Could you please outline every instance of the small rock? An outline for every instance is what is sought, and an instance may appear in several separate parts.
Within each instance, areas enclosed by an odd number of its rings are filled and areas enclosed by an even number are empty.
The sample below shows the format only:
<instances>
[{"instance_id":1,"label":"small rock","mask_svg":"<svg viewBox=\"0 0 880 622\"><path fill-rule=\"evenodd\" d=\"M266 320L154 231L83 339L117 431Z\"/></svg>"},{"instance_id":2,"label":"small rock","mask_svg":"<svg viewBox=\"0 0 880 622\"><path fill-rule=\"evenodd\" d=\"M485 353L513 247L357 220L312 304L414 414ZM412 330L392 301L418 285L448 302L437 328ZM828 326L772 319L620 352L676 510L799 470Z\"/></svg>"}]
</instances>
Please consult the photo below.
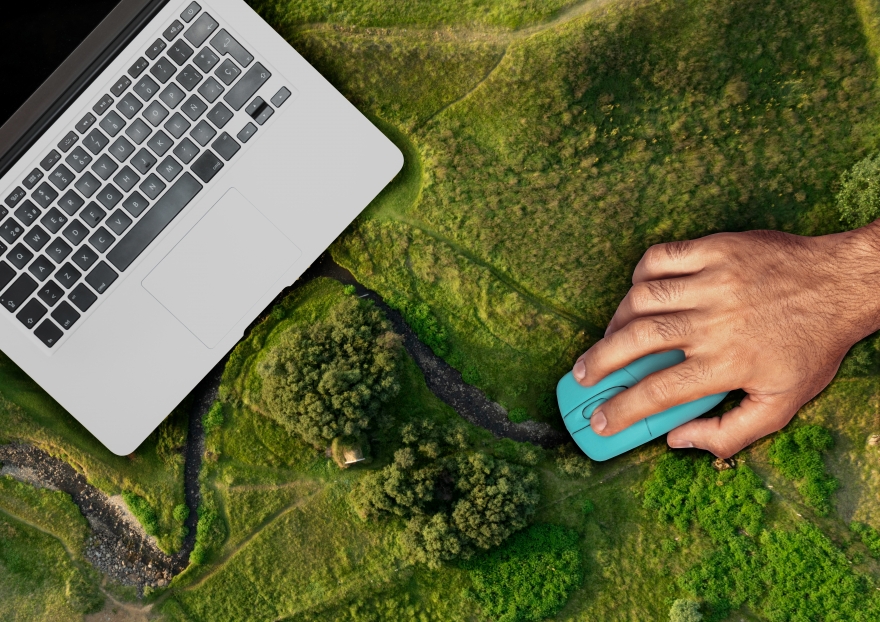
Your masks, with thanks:
<instances>
[{"instance_id":1,"label":"small rock","mask_svg":"<svg viewBox=\"0 0 880 622\"><path fill-rule=\"evenodd\" d=\"M880 434L874 434L869 437L868 441L868 445L871 446L876 446L880 445Z\"/></svg>"},{"instance_id":2,"label":"small rock","mask_svg":"<svg viewBox=\"0 0 880 622\"><path fill-rule=\"evenodd\" d=\"M713 468L717 471L724 471L736 467L736 460L732 458L727 459L717 458L712 464Z\"/></svg>"}]
</instances>

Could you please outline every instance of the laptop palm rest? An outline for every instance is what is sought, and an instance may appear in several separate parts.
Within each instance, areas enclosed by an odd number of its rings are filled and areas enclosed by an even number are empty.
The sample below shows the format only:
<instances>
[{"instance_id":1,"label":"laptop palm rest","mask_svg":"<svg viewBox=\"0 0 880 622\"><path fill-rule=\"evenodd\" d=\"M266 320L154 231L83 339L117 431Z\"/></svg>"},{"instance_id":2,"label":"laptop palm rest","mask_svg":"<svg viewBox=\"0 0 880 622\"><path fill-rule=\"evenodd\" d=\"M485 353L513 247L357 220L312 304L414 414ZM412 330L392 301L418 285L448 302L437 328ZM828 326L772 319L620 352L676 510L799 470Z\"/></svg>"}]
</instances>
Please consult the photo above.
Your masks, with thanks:
<instances>
[{"instance_id":1,"label":"laptop palm rest","mask_svg":"<svg viewBox=\"0 0 880 622\"><path fill-rule=\"evenodd\" d=\"M283 233L234 188L228 191L144 279L141 285L208 348L214 348L300 256L301 252Z\"/></svg>"}]
</instances>

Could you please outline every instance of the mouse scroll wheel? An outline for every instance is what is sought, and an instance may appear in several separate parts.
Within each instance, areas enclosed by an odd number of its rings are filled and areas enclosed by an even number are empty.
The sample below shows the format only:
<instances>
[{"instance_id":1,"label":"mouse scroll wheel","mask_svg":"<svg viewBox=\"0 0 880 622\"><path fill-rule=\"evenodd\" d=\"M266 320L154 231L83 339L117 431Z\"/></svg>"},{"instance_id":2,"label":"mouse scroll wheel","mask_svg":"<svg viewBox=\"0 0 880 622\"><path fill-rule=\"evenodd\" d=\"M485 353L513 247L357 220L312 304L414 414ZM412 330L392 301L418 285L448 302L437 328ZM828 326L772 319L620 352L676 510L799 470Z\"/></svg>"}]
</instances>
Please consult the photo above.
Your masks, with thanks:
<instances>
[{"instance_id":1,"label":"mouse scroll wheel","mask_svg":"<svg viewBox=\"0 0 880 622\"><path fill-rule=\"evenodd\" d=\"M618 386L620 387L613 387L602 392L597 395L585 405L582 411L583 417L587 420L589 420L593 412L598 406L619 393L627 389L629 387Z\"/></svg>"}]
</instances>

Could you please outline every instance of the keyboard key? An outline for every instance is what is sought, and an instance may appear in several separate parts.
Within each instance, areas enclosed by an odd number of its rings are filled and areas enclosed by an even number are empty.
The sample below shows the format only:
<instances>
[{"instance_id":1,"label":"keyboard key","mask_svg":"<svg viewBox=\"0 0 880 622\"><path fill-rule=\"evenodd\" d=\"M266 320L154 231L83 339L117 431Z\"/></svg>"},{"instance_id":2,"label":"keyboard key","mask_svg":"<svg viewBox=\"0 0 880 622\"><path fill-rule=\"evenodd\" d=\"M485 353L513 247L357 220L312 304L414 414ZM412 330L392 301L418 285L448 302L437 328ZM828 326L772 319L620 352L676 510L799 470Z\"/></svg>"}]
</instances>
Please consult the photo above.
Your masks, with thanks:
<instances>
[{"instance_id":1,"label":"keyboard key","mask_svg":"<svg viewBox=\"0 0 880 622\"><path fill-rule=\"evenodd\" d=\"M129 68L128 73L132 78L137 79L143 72L149 64L147 60L143 58L140 58Z\"/></svg>"},{"instance_id":2,"label":"keyboard key","mask_svg":"<svg viewBox=\"0 0 880 622\"><path fill-rule=\"evenodd\" d=\"M57 264L59 264L68 256L72 249L64 240L56 237L49 245L45 251L47 256ZM78 230L84 235L86 231L85 226L75 220L74 223L78 225Z\"/></svg>"},{"instance_id":3,"label":"keyboard key","mask_svg":"<svg viewBox=\"0 0 880 622\"><path fill-rule=\"evenodd\" d=\"M184 36L193 46L200 47L205 41L217 28L219 24L207 13L203 13L187 30Z\"/></svg>"},{"instance_id":4,"label":"keyboard key","mask_svg":"<svg viewBox=\"0 0 880 622\"><path fill-rule=\"evenodd\" d=\"M77 193L70 189L59 201L59 205L67 214L72 215L76 213L81 208L85 202ZM93 183L98 184L97 179Z\"/></svg>"},{"instance_id":5,"label":"keyboard key","mask_svg":"<svg viewBox=\"0 0 880 622\"><path fill-rule=\"evenodd\" d=\"M51 233L57 233L60 228L67 224L68 220L67 216L62 213L58 208L52 207L40 221L43 226Z\"/></svg>"},{"instance_id":6,"label":"keyboard key","mask_svg":"<svg viewBox=\"0 0 880 622\"><path fill-rule=\"evenodd\" d=\"M78 140L78 135L74 131L70 131L58 144L58 148L64 153L70 150L70 149Z\"/></svg>"},{"instance_id":7,"label":"keyboard key","mask_svg":"<svg viewBox=\"0 0 880 622\"><path fill-rule=\"evenodd\" d=\"M150 73L162 84L164 84L173 77L176 71L176 67L167 57L163 57L154 64L150 69Z\"/></svg>"},{"instance_id":8,"label":"keyboard key","mask_svg":"<svg viewBox=\"0 0 880 622\"><path fill-rule=\"evenodd\" d=\"M267 104L262 98L258 96L244 109L246 113L253 118L256 118L258 115Z\"/></svg>"},{"instance_id":9,"label":"keyboard key","mask_svg":"<svg viewBox=\"0 0 880 622\"><path fill-rule=\"evenodd\" d=\"M205 73L209 73L214 66L220 61L219 57L209 48L205 47L197 54L193 60L194 64Z\"/></svg>"},{"instance_id":10,"label":"keyboard key","mask_svg":"<svg viewBox=\"0 0 880 622\"><path fill-rule=\"evenodd\" d=\"M175 113L163 127L175 138L180 138L191 126L190 122L185 119L184 116L179 113Z\"/></svg>"},{"instance_id":11,"label":"keyboard key","mask_svg":"<svg viewBox=\"0 0 880 622\"><path fill-rule=\"evenodd\" d=\"M0 291L7 286L15 276L16 274L15 270L6 263L7 262L0 261Z\"/></svg>"},{"instance_id":12,"label":"keyboard key","mask_svg":"<svg viewBox=\"0 0 880 622\"><path fill-rule=\"evenodd\" d=\"M178 66L182 66L194 53L193 49L183 40L179 40L170 45L167 56L173 60Z\"/></svg>"},{"instance_id":13,"label":"keyboard key","mask_svg":"<svg viewBox=\"0 0 880 622\"><path fill-rule=\"evenodd\" d=\"M43 182L34 192L31 196L41 207L46 208L58 197L58 193L47 183Z\"/></svg>"},{"instance_id":14,"label":"keyboard key","mask_svg":"<svg viewBox=\"0 0 880 622\"><path fill-rule=\"evenodd\" d=\"M111 93L116 97L120 97L131 84L131 80L125 76L122 76L118 81L111 89Z\"/></svg>"},{"instance_id":15,"label":"keyboard key","mask_svg":"<svg viewBox=\"0 0 880 622\"><path fill-rule=\"evenodd\" d=\"M187 94L182 89L172 82L165 88L159 96L160 99L172 110L183 101Z\"/></svg>"},{"instance_id":16,"label":"keyboard key","mask_svg":"<svg viewBox=\"0 0 880 622\"><path fill-rule=\"evenodd\" d=\"M188 138L184 138L175 148L173 152L176 157L185 165L191 162L199 152L198 147Z\"/></svg>"},{"instance_id":17,"label":"keyboard key","mask_svg":"<svg viewBox=\"0 0 880 622\"><path fill-rule=\"evenodd\" d=\"M90 244L101 253L105 252L113 243L115 241L115 237L103 227L100 227L89 239Z\"/></svg>"},{"instance_id":18,"label":"keyboard key","mask_svg":"<svg viewBox=\"0 0 880 622\"><path fill-rule=\"evenodd\" d=\"M193 95L183 105L182 110L192 121L196 121L202 114L207 111L208 107L198 96Z\"/></svg>"},{"instance_id":19,"label":"keyboard key","mask_svg":"<svg viewBox=\"0 0 880 622\"><path fill-rule=\"evenodd\" d=\"M89 130L96 120L96 117L90 113L88 113L76 124L75 129L81 134L85 134L85 132Z\"/></svg>"},{"instance_id":20,"label":"keyboard key","mask_svg":"<svg viewBox=\"0 0 880 622\"><path fill-rule=\"evenodd\" d=\"M16 241L21 236L25 229L15 220L12 218L8 218L0 227L0 236L10 245Z\"/></svg>"},{"instance_id":21,"label":"keyboard key","mask_svg":"<svg viewBox=\"0 0 880 622\"><path fill-rule=\"evenodd\" d=\"M232 118L233 114L222 102L218 102L207 115L207 119L220 129L222 129L229 121Z\"/></svg>"},{"instance_id":22,"label":"keyboard key","mask_svg":"<svg viewBox=\"0 0 880 622\"><path fill-rule=\"evenodd\" d=\"M215 75L221 79L227 86L231 84L240 75L241 71L231 60L227 59L219 66L215 72Z\"/></svg>"},{"instance_id":23,"label":"keyboard key","mask_svg":"<svg viewBox=\"0 0 880 622\"><path fill-rule=\"evenodd\" d=\"M228 161L240 150L240 146L228 133L224 132L216 139L212 145L212 147L224 160Z\"/></svg>"},{"instance_id":24,"label":"keyboard key","mask_svg":"<svg viewBox=\"0 0 880 622\"><path fill-rule=\"evenodd\" d=\"M97 160L91 168L102 180L106 181L118 168L118 164L110 157L106 153Z\"/></svg>"},{"instance_id":25,"label":"keyboard key","mask_svg":"<svg viewBox=\"0 0 880 622\"><path fill-rule=\"evenodd\" d=\"M23 182L23 185L29 190L33 188L44 176L43 172L38 169L34 169L26 178Z\"/></svg>"},{"instance_id":26,"label":"keyboard key","mask_svg":"<svg viewBox=\"0 0 880 622\"><path fill-rule=\"evenodd\" d=\"M87 245L82 245L72 256L71 258L78 268L79 268L85 272L98 260L98 254L91 248Z\"/></svg>"},{"instance_id":27,"label":"keyboard key","mask_svg":"<svg viewBox=\"0 0 880 622\"><path fill-rule=\"evenodd\" d=\"M17 187L6 199L5 202L10 209L15 208L18 203L26 197L26 193L21 187Z\"/></svg>"},{"instance_id":28,"label":"keyboard key","mask_svg":"<svg viewBox=\"0 0 880 622\"><path fill-rule=\"evenodd\" d=\"M92 160L92 158L82 147L78 146L67 157L65 161L76 173L80 173Z\"/></svg>"},{"instance_id":29,"label":"keyboard key","mask_svg":"<svg viewBox=\"0 0 880 622\"><path fill-rule=\"evenodd\" d=\"M155 174L150 174L143 183L139 187L140 191L144 193L149 199L154 200L163 192L166 186Z\"/></svg>"},{"instance_id":30,"label":"keyboard key","mask_svg":"<svg viewBox=\"0 0 880 622\"><path fill-rule=\"evenodd\" d=\"M157 39L150 47L146 52L146 56L151 60L155 60L155 59L166 47L166 43L161 39Z\"/></svg>"},{"instance_id":31,"label":"keyboard key","mask_svg":"<svg viewBox=\"0 0 880 622\"><path fill-rule=\"evenodd\" d=\"M14 266L18 269L21 270L27 265L34 256L34 255L27 247L20 243L19 243L6 255L6 259Z\"/></svg>"},{"instance_id":32,"label":"keyboard key","mask_svg":"<svg viewBox=\"0 0 880 622\"><path fill-rule=\"evenodd\" d=\"M126 166L114 177L114 182L121 188L123 192L128 193L140 180L140 178L130 167Z\"/></svg>"},{"instance_id":33,"label":"keyboard key","mask_svg":"<svg viewBox=\"0 0 880 622\"><path fill-rule=\"evenodd\" d=\"M152 130L142 119L138 118L133 121L125 131L126 135L137 145L141 145L145 139L151 134Z\"/></svg>"},{"instance_id":34,"label":"keyboard key","mask_svg":"<svg viewBox=\"0 0 880 622\"><path fill-rule=\"evenodd\" d=\"M138 217L148 206L148 202L139 192L135 192L125 200L122 205L125 210L134 217Z\"/></svg>"},{"instance_id":35,"label":"keyboard key","mask_svg":"<svg viewBox=\"0 0 880 622\"><path fill-rule=\"evenodd\" d=\"M263 125L274 113L274 109L267 104L255 119L258 125Z\"/></svg>"},{"instance_id":36,"label":"keyboard key","mask_svg":"<svg viewBox=\"0 0 880 622\"><path fill-rule=\"evenodd\" d=\"M52 173L49 177L49 181L57 188L62 191L66 189L74 179L74 173L63 164L60 164Z\"/></svg>"},{"instance_id":37,"label":"keyboard key","mask_svg":"<svg viewBox=\"0 0 880 622\"><path fill-rule=\"evenodd\" d=\"M157 160L150 152L145 149L142 149L132 158L131 163L135 169L142 174L146 174L156 164Z\"/></svg>"},{"instance_id":38,"label":"keyboard key","mask_svg":"<svg viewBox=\"0 0 880 622\"><path fill-rule=\"evenodd\" d=\"M74 219L64 230L63 233L64 237L68 240L75 246L81 243L85 238L88 233L88 230L84 224L78 220ZM54 259L62 253L50 248L49 256ZM60 241L57 237L56 241Z\"/></svg>"},{"instance_id":39,"label":"keyboard key","mask_svg":"<svg viewBox=\"0 0 880 622\"><path fill-rule=\"evenodd\" d=\"M207 80L199 87L198 91L208 103L213 103L225 90L221 84L213 77L209 76Z\"/></svg>"},{"instance_id":40,"label":"keyboard key","mask_svg":"<svg viewBox=\"0 0 880 622\"><path fill-rule=\"evenodd\" d=\"M192 91L199 83L202 80L203 76L193 65L188 65L178 73L175 80L185 89L188 91Z\"/></svg>"},{"instance_id":41,"label":"keyboard key","mask_svg":"<svg viewBox=\"0 0 880 622\"><path fill-rule=\"evenodd\" d=\"M96 128L89 133L84 140L84 144L89 151L94 155L96 155L109 143L109 139L98 129Z\"/></svg>"},{"instance_id":42,"label":"keyboard key","mask_svg":"<svg viewBox=\"0 0 880 622\"><path fill-rule=\"evenodd\" d=\"M110 111L99 124L100 126L111 138L116 136L122 129L125 125L125 122L121 116L115 111Z\"/></svg>"},{"instance_id":43,"label":"keyboard key","mask_svg":"<svg viewBox=\"0 0 880 622\"><path fill-rule=\"evenodd\" d=\"M257 128L254 124L249 122L237 135L237 139L243 143L247 143L257 130Z\"/></svg>"},{"instance_id":44,"label":"keyboard key","mask_svg":"<svg viewBox=\"0 0 880 622\"><path fill-rule=\"evenodd\" d=\"M0 304L10 312L16 311L38 287L37 283L29 274L21 274L0 296Z\"/></svg>"},{"instance_id":45,"label":"keyboard key","mask_svg":"<svg viewBox=\"0 0 880 622\"><path fill-rule=\"evenodd\" d=\"M80 317L80 315L70 304L64 301L52 312L51 317L56 320L61 327L68 330Z\"/></svg>"},{"instance_id":46,"label":"keyboard key","mask_svg":"<svg viewBox=\"0 0 880 622\"><path fill-rule=\"evenodd\" d=\"M94 105L92 109L94 113L101 117L113 103L113 98L108 94L106 94Z\"/></svg>"},{"instance_id":47,"label":"keyboard key","mask_svg":"<svg viewBox=\"0 0 880 622\"><path fill-rule=\"evenodd\" d=\"M128 93L121 98L116 107L128 120L132 119L143 106L140 100L132 93Z\"/></svg>"},{"instance_id":48,"label":"keyboard key","mask_svg":"<svg viewBox=\"0 0 880 622\"><path fill-rule=\"evenodd\" d=\"M32 224L39 216L41 212L31 201L27 200L15 211L15 217L26 227Z\"/></svg>"},{"instance_id":49,"label":"keyboard key","mask_svg":"<svg viewBox=\"0 0 880 622\"><path fill-rule=\"evenodd\" d=\"M271 103L277 108L281 106L291 95L291 91L285 87L282 87L271 99Z\"/></svg>"},{"instance_id":50,"label":"keyboard key","mask_svg":"<svg viewBox=\"0 0 880 622\"><path fill-rule=\"evenodd\" d=\"M54 346L63 334L51 320L46 319L37 327L34 333L46 346L50 348Z\"/></svg>"},{"instance_id":51,"label":"keyboard key","mask_svg":"<svg viewBox=\"0 0 880 622\"><path fill-rule=\"evenodd\" d=\"M162 130L158 130L148 142L147 145L157 156L162 157L173 146L173 140L169 137Z\"/></svg>"},{"instance_id":52,"label":"keyboard key","mask_svg":"<svg viewBox=\"0 0 880 622\"><path fill-rule=\"evenodd\" d=\"M144 76L136 85L133 90L145 102L149 102L159 91L159 85L149 76Z\"/></svg>"},{"instance_id":53,"label":"keyboard key","mask_svg":"<svg viewBox=\"0 0 880 622\"><path fill-rule=\"evenodd\" d=\"M81 194L87 198L89 198L99 189L101 184L96 177L89 172L85 172L75 183L74 186Z\"/></svg>"},{"instance_id":54,"label":"keyboard key","mask_svg":"<svg viewBox=\"0 0 880 622\"><path fill-rule=\"evenodd\" d=\"M42 282L51 275L55 268L54 264L49 259L43 255L39 255L28 267L28 271L37 279Z\"/></svg>"},{"instance_id":55,"label":"keyboard key","mask_svg":"<svg viewBox=\"0 0 880 622\"><path fill-rule=\"evenodd\" d=\"M143 114L143 117L154 127L158 127L162 122L168 116L169 112L162 104L157 101L153 101L146 109Z\"/></svg>"},{"instance_id":56,"label":"keyboard key","mask_svg":"<svg viewBox=\"0 0 880 622\"><path fill-rule=\"evenodd\" d=\"M106 209L111 210L122 200L123 196L122 192L112 184L106 184L97 195L98 200Z\"/></svg>"},{"instance_id":57,"label":"keyboard key","mask_svg":"<svg viewBox=\"0 0 880 622\"><path fill-rule=\"evenodd\" d=\"M78 215L89 227L93 228L99 224L107 214L96 202L92 202Z\"/></svg>"},{"instance_id":58,"label":"keyboard key","mask_svg":"<svg viewBox=\"0 0 880 622\"><path fill-rule=\"evenodd\" d=\"M223 167L223 162L215 155L210 151L205 151L191 167L191 169L204 183L208 183Z\"/></svg>"},{"instance_id":59,"label":"keyboard key","mask_svg":"<svg viewBox=\"0 0 880 622\"><path fill-rule=\"evenodd\" d=\"M23 325L29 329L33 329L46 313L48 309L35 299L30 299L16 316Z\"/></svg>"},{"instance_id":60,"label":"keyboard key","mask_svg":"<svg viewBox=\"0 0 880 622\"><path fill-rule=\"evenodd\" d=\"M118 235L123 233L133 221L121 210L117 209L110 217L107 221L106 224L112 231Z\"/></svg>"},{"instance_id":61,"label":"keyboard key","mask_svg":"<svg viewBox=\"0 0 880 622\"><path fill-rule=\"evenodd\" d=\"M48 242L50 238L50 235L38 225L34 225L25 235L24 240L33 250L39 252Z\"/></svg>"},{"instance_id":62,"label":"keyboard key","mask_svg":"<svg viewBox=\"0 0 880 622\"><path fill-rule=\"evenodd\" d=\"M159 173L166 181L171 182L182 172L183 168L172 156L168 156L156 169Z\"/></svg>"},{"instance_id":63,"label":"keyboard key","mask_svg":"<svg viewBox=\"0 0 880 622\"><path fill-rule=\"evenodd\" d=\"M239 110L254 96L257 91L272 75L261 63L256 62L225 96L224 99L235 111Z\"/></svg>"},{"instance_id":64,"label":"keyboard key","mask_svg":"<svg viewBox=\"0 0 880 622\"><path fill-rule=\"evenodd\" d=\"M59 268L55 275L55 279L66 289L70 289L79 279L82 275L80 271L75 268L70 262L64 264L61 268Z\"/></svg>"},{"instance_id":65,"label":"keyboard key","mask_svg":"<svg viewBox=\"0 0 880 622\"><path fill-rule=\"evenodd\" d=\"M247 67L255 58L231 36L225 29L221 29L214 37L211 41L211 45L222 55L228 54L244 67Z\"/></svg>"},{"instance_id":66,"label":"keyboard key","mask_svg":"<svg viewBox=\"0 0 880 622\"><path fill-rule=\"evenodd\" d=\"M83 284L80 284L73 289L68 295L68 299L78 308L83 312L87 311L97 299L97 296Z\"/></svg>"},{"instance_id":67,"label":"keyboard key","mask_svg":"<svg viewBox=\"0 0 880 622\"><path fill-rule=\"evenodd\" d=\"M135 150L135 147L124 137L120 136L109 149L109 153L111 153L115 159L121 163L125 162Z\"/></svg>"},{"instance_id":68,"label":"keyboard key","mask_svg":"<svg viewBox=\"0 0 880 622\"><path fill-rule=\"evenodd\" d=\"M179 20L175 20L163 33L163 35L168 41L172 41L183 29L183 24Z\"/></svg>"},{"instance_id":69,"label":"keyboard key","mask_svg":"<svg viewBox=\"0 0 880 622\"><path fill-rule=\"evenodd\" d=\"M61 158L61 156L59 152L53 149L40 163L41 168L48 172Z\"/></svg>"},{"instance_id":70,"label":"keyboard key","mask_svg":"<svg viewBox=\"0 0 880 622\"><path fill-rule=\"evenodd\" d=\"M186 206L198 193L203 187L186 171L160 200L139 220L107 255L107 260L120 271L127 269L131 264L144 250Z\"/></svg>"},{"instance_id":71,"label":"keyboard key","mask_svg":"<svg viewBox=\"0 0 880 622\"><path fill-rule=\"evenodd\" d=\"M213 139L217 132L205 121L201 121L193 130L190 134L194 140L204 147Z\"/></svg>"},{"instance_id":72,"label":"keyboard key","mask_svg":"<svg viewBox=\"0 0 880 622\"><path fill-rule=\"evenodd\" d=\"M200 5L196 2L192 2L183 12L180 17L184 22L189 23L201 9Z\"/></svg>"},{"instance_id":73,"label":"keyboard key","mask_svg":"<svg viewBox=\"0 0 880 622\"><path fill-rule=\"evenodd\" d=\"M109 286L115 281L118 275L107 263L102 261L86 276L86 281L94 290L100 294L104 293Z\"/></svg>"},{"instance_id":74,"label":"keyboard key","mask_svg":"<svg viewBox=\"0 0 880 622\"><path fill-rule=\"evenodd\" d=\"M40 286L40 290L38 293L38 297L46 304L50 307L54 306L63 296L63 290L54 281L50 280Z\"/></svg>"}]
</instances>

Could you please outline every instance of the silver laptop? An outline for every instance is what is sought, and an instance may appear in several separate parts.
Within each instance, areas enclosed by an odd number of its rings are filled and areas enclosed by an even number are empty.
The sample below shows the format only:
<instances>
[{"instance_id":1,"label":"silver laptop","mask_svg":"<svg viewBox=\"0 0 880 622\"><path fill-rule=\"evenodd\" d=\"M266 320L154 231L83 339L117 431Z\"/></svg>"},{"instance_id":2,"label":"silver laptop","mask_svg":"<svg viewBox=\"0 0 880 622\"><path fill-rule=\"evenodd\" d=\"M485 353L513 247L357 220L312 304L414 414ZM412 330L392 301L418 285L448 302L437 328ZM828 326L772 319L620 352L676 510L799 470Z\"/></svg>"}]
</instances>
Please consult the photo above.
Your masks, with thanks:
<instances>
[{"instance_id":1,"label":"silver laptop","mask_svg":"<svg viewBox=\"0 0 880 622\"><path fill-rule=\"evenodd\" d=\"M122 0L63 62L0 128L0 301L0 348L115 454L130 454L233 346L262 309L313 262L403 166L402 153L241 0Z\"/></svg>"}]
</instances>

